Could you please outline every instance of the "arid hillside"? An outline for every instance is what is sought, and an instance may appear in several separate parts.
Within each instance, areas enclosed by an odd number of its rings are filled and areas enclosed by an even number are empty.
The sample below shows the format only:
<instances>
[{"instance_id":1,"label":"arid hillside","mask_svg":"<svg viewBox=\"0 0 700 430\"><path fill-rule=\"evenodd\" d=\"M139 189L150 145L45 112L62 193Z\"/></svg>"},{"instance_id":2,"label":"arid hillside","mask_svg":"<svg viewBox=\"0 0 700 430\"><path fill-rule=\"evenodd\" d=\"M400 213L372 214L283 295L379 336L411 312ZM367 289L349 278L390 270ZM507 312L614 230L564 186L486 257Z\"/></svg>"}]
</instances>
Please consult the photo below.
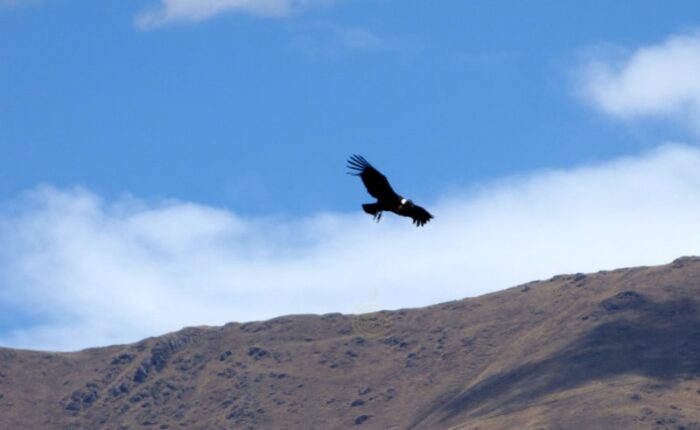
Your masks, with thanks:
<instances>
[{"instance_id":1,"label":"arid hillside","mask_svg":"<svg viewBox=\"0 0 700 430\"><path fill-rule=\"evenodd\" d=\"M0 349L0 428L41 430L150 429L461 429L700 429L700 258L685 257L663 266L625 269L589 274L563 275L483 296L426 307L356 316L335 314L287 316L264 322L193 328L132 344L67 353L50 353Z\"/></svg>"}]
</instances>

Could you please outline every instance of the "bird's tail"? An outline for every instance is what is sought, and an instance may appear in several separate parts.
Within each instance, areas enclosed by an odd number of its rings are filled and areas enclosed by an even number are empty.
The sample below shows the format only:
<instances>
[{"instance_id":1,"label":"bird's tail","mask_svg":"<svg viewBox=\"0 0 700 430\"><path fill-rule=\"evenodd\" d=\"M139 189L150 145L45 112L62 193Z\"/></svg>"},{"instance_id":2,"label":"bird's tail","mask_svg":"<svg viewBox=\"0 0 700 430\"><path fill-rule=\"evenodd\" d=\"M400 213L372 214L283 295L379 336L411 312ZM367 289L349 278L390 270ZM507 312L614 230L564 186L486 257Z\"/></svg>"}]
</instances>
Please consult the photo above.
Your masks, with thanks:
<instances>
[{"instance_id":1,"label":"bird's tail","mask_svg":"<svg viewBox=\"0 0 700 430\"><path fill-rule=\"evenodd\" d=\"M378 222L381 218L382 211L380 210L379 205L378 203L371 203L369 204L363 204L362 206L364 211L369 214L373 216Z\"/></svg>"},{"instance_id":2,"label":"bird's tail","mask_svg":"<svg viewBox=\"0 0 700 430\"><path fill-rule=\"evenodd\" d=\"M376 215L379 211L379 205L376 203L371 203L369 204L363 204L362 207L365 212L371 215Z\"/></svg>"}]
</instances>

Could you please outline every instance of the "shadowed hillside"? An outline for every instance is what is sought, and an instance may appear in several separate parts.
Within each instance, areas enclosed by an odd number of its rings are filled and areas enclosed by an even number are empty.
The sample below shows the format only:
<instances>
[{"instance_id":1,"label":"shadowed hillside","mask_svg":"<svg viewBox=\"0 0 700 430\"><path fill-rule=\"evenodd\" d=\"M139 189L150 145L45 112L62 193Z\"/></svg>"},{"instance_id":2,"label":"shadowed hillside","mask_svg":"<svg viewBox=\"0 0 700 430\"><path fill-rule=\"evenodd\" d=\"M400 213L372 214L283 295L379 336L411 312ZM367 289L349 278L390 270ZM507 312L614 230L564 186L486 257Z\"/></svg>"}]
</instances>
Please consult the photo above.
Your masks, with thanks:
<instances>
[{"instance_id":1,"label":"shadowed hillside","mask_svg":"<svg viewBox=\"0 0 700 430\"><path fill-rule=\"evenodd\" d=\"M133 344L66 353L50 353L0 349L0 428L27 429L345 429L603 429L700 429L700 258L685 257L663 266L560 276L488 295L422 308L355 316L335 314L289 316L263 322L188 329Z\"/></svg>"}]
</instances>

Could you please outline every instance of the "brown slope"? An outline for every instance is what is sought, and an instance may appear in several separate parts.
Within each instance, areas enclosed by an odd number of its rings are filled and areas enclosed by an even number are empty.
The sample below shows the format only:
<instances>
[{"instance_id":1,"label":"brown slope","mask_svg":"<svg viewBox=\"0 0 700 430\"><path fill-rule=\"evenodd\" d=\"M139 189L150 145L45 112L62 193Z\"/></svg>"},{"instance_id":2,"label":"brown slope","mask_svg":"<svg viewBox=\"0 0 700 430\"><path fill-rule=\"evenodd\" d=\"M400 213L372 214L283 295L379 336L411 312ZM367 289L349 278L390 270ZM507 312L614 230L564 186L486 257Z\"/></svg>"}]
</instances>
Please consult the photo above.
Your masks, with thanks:
<instances>
[{"instance_id":1,"label":"brown slope","mask_svg":"<svg viewBox=\"0 0 700 430\"><path fill-rule=\"evenodd\" d=\"M682 258L669 265L554 277L485 296L421 308L354 317L337 314L318 316L294 316L247 324L229 324L220 328L193 328L130 345L94 349L73 353L47 353L0 349L0 429L325 429L601 429L700 429L700 258Z\"/></svg>"}]
</instances>

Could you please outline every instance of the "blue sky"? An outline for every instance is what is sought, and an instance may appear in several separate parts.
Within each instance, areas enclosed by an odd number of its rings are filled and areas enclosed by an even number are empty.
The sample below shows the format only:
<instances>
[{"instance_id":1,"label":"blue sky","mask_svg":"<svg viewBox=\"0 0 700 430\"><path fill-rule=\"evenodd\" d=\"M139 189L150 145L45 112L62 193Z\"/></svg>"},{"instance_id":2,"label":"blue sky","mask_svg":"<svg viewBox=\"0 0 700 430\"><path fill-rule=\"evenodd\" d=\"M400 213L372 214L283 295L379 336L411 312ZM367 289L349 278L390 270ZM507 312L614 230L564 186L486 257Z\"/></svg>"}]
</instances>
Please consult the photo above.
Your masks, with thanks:
<instances>
[{"instance_id":1,"label":"blue sky","mask_svg":"<svg viewBox=\"0 0 700 430\"><path fill-rule=\"evenodd\" d=\"M62 186L83 185L109 196L131 193L141 196L194 200L253 214L349 210L357 206L347 195L357 186L341 174L348 153L361 153L393 175L402 187L425 199L451 186L462 186L511 173L605 159L657 143L653 132L636 134L598 118L574 99L570 73L586 50L613 44L628 48L659 41L667 35L692 26L700 16L700 9L694 1L574 2L450 2L358 0L311 7L286 17L262 17L226 11L200 23L175 22L145 31L134 26L138 14L159 6L157 1L102 2L45 0L37 2L21 1L0 10L0 78L1 158L0 198L6 199L41 182ZM370 39L352 44L353 31Z\"/></svg>"},{"instance_id":2,"label":"blue sky","mask_svg":"<svg viewBox=\"0 0 700 430\"><path fill-rule=\"evenodd\" d=\"M680 232L695 212L697 140L700 115L700 8L695 1L490 1L296 0L140 0L122 1L0 0L0 235L0 344L20 347L66 349L133 340L190 325L265 318L285 313L343 311L423 305L491 291L563 271L597 270L623 264L656 264L694 250L692 234L669 238L658 218L675 219ZM419 232L404 220L384 220L378 226L358 210L369 199L358 180L345 175L345 160L350 153L361 153L388 176L397 190L429 208L437 219ZM195 303L197 308L167 316L163 308ZM409 273L415 295L396 292ZM559 210L557 204L579 207L580 219ZM571 235L581 249L569 251L562 235ZM412 247L432 249L436 257L406 251ZM387 250L381 244L390 239L407 248ZM513 249L510 259L497 256L505 248ZM645 235L656 244L634 242Z\"/></svg>"}]
</instances>

